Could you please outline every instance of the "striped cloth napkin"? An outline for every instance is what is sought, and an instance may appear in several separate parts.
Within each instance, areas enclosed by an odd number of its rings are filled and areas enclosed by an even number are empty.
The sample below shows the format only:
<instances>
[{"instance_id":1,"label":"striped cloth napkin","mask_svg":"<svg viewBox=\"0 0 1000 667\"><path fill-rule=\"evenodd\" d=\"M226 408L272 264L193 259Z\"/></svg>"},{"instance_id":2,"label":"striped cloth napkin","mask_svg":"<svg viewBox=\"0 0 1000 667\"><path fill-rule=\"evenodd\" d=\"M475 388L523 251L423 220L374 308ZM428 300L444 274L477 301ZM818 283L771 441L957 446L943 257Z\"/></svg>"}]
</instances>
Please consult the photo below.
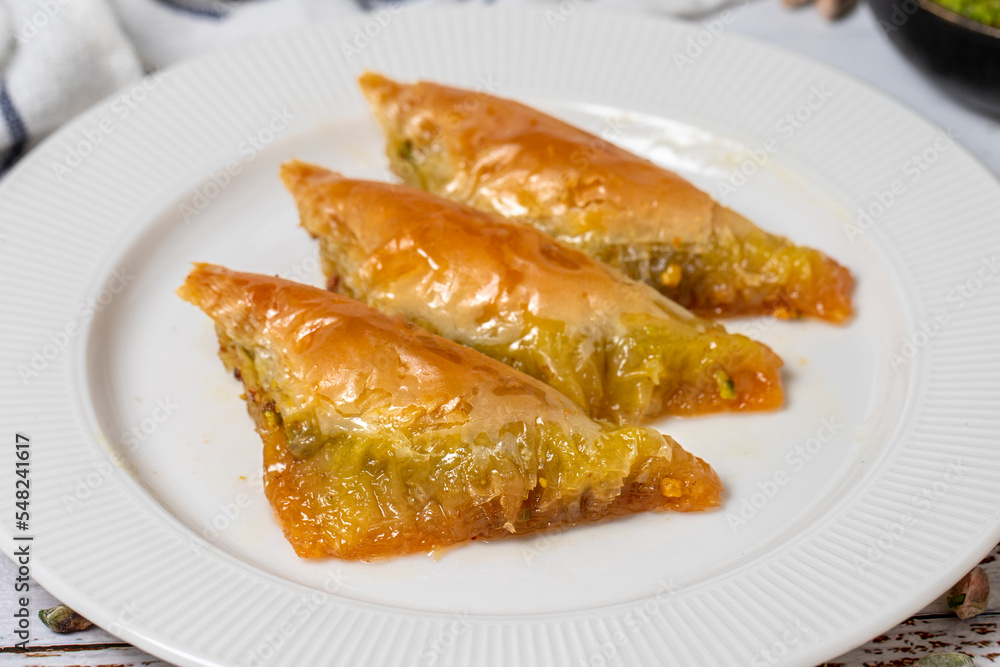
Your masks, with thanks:
<instances>
[{"instance_id":1,"label":"striped cloth napkin","mask_svg":"<svg viewBox=\"0 0 1000 667\"><path fill-rule=\"evenodd\" d=\"M492 0L0 0L0 178L4 175L33 144L94 103L135 82L145 74L185 58L217 49L245 37L267 34L326 19L361 20L369 13L391 10L403 2L408 6L438 6L446 4L492 4ZM644 11L676 15L693 15L726 4L729 0L501 0L506 4L548 5L558 13L584 6L612 8L616 11Z\"/></svg>"}]
</instances>

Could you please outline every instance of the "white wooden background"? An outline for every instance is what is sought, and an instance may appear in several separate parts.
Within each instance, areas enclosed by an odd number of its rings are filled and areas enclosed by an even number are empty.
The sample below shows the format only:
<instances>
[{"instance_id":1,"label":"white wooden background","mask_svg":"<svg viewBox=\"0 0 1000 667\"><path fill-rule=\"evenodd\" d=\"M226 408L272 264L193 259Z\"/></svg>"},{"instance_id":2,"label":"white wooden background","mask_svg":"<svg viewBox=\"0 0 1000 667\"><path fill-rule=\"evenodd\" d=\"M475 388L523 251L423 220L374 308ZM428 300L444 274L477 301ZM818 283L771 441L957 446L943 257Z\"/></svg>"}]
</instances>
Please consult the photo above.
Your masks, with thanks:
<instances>
[{"instance_id":1,"label":"white wooden background","mask_svg":"<svg viewBox=\"0 0 1000 667\"><path fill-rule=\"evenodd\" d=\"M780 8L777 0L757 0L740 11L728 30L779 44L787 49L828 63L903 101L941 126L950 129L962 143L995 172L1000 175L1000 123L970 113L943 96L915 72L886 42L866 5L839 23L827 25L809 7L792 12ZM823 667L907 667L931 652L958 651L974 656L977 667L1000 663L1000 562L998 549L984 562L995 590L988 612L964 622L948 611L942 598L902 624ZM71 635L52 634L37 619L37 611L56 605L57 601L34 584L31 599L34 635L30 641L30 653L12 653L13 563L0 557L0 667L99 666L162 666L169 665L96 628Z\"/></svg>"},{"instance_id":2,"label":"white wooden background","mask_svg":"<svg viewBox=\"0 0 1000 667\"><path fill-rule=\"evenodd\" d=\"M1000 546L982 562L991 579L991 598L987 613L962 621L947 609L943 596L910 619L881 636L822 667L906 667L929 653L952 651L962 652L974 657L978 667L1000 662L1000 633L997 629L1000 614ZM71 667L158 667L171 665L129 645L95 626L87 631L60 635L46 629L37 617L38 610L55 606L59 602L32 582L31 607L33 636L29 642L31 649L28 653L12 653L13 634L12 613L16 606L12 583L16 572L12 561L0 556L0 664L22 667Z\"/></svg>"}]
</instances>

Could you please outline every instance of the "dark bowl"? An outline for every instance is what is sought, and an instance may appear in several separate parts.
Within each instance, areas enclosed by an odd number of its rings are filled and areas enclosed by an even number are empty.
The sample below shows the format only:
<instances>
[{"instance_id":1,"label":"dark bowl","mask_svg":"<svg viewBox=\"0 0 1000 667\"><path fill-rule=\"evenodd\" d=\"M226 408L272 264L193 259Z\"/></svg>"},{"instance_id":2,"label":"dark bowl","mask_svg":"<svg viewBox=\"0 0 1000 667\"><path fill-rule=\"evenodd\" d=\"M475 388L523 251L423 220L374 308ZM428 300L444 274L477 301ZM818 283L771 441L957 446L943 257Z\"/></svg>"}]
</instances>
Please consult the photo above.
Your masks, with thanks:
<instances>
[{"instance_id":1,"label":"dark bowl","mask_svg":"<svg viewBox=\"0 0 1000 667\"><path fill-rule=\"evenodd\" d=\"M869 0L880 28L903 54L943 89L968 105L993 116L1000 117L1000 28L991 27L957 14L929 0Z\"/></svg>"}]
</instances>

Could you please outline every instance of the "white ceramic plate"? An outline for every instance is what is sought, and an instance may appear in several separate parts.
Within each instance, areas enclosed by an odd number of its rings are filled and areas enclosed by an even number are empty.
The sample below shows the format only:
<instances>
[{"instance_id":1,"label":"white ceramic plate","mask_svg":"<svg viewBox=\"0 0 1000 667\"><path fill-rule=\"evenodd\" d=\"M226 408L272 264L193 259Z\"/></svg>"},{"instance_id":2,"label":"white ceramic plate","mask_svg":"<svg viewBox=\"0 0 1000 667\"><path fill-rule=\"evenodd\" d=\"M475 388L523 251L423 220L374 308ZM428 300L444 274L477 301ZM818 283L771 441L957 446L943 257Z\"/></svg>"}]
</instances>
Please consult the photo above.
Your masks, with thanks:
<instances>
[{"instance_id":1,"label":"white ceramic plate","mask_svg":"<svg viewBox=\"0 0 1000 667\"><path fill-rule=\"evenodd\" d=\"M54 594L119 636L176 663L195 665L810 665L834 657L908 617L954 582L997 542L1000 505L998 287L1000 187L940 129L838 73L755 43L714 38L692 62L673 58L703 34L684 24L577 13L555 25L540 11L403 12L358 48L351 27L319 26L184 65L88 112L31 154L0 187L0 325L5 363L0 386L4 447L0 508L14 511L14 431L31 436L31 522L26 532L3 520L4 551L13 552L11 534L32 535L32 573ZM382 142L353 81L367 67L406 79L431 78L527 100L672 167L769 229L825 250L856 273L858 317L847 326L751 319L730 324L770 344L786 361L787 406L779 413L667 421L659 425L716 467L730 491L723 511L699 515L645 515L614 523L372 564L298 559L280 534L261 492L260 447L234 381L222 370L210 321L172 294L195 260L320 283L314 252L277 177L278 164L294 155L359 176L387 178Z\"/></svg>"}]
</instances>

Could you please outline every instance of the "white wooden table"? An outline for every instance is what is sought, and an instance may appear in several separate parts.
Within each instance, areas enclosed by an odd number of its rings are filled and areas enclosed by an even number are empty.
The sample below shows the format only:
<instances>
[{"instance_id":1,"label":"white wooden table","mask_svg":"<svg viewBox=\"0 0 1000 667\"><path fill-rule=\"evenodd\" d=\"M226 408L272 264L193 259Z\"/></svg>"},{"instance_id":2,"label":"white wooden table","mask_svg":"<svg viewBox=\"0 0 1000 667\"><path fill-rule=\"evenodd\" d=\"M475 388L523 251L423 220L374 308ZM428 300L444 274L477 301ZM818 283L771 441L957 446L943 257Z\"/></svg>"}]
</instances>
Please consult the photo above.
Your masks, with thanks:
<instances>
[{"instance_id":1,"label":"white wooden table","mask_svg":"<svg viewBox=\"0 0 1000 667\"><path fill-rule=\"evenodd\" d=\"M1000 175L1000 124L967 111L939 93L898 55L880 33L866 5L835 25L823 22L811 8L788 12L779 7L776 0L758 0L737 10L736 18L725 30L773 42L791 50L828 63L894 96L948 130L995 172ZM994 590L988 612L967 621L958 620L948 609L941 598L902 624L845 655L826 664L830 667L908 666L931 652L958 651L974 656L978 666L1000 663L1000 548L987 558L986 565ZM57 666L154 666L170 665L97 628L63 636L47 630L37 619L37 611L56 605L57 601L33 583L31 596L32 628L31 650L28 654L10 652L14 640L11 613L15 606L13 588L14 566L7 558L0 558L0 666L37 667Z\"/></svg>"}]
</instances>

